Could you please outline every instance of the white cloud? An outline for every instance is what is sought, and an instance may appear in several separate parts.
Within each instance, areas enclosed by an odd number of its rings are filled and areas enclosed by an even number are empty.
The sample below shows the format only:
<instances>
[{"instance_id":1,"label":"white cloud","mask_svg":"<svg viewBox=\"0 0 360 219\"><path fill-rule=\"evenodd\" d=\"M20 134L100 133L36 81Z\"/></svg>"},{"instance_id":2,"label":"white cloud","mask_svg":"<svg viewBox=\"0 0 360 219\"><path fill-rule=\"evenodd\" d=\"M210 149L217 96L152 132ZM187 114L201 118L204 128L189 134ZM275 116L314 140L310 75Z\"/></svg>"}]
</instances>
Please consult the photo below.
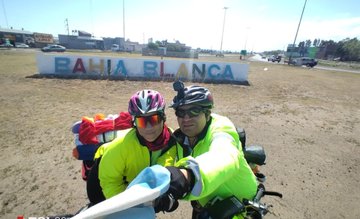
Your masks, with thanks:
<instances>
[{"instance_id":1,"label":"white cloud","mask_svg":"<svg viewBox=\"0 0 360 219\"><path fill-rule=\"evenodd\" d=\"M335 41L339 41L344 39L348 37L350 38L359 37L360 35L360 17L356 18L348 18L333 20L326 20L318 21L304 22L304 33L302 33L302 40L318 38L326 40L330 40L331 39Z\"/></svg>"},{"instance_id":2,"label":"white cloud","mask_svg":"<svg viewBox=\"0 0 360 219\"><path fill-rule=\"evenodd\" d=\"M243 8L235 8L230 2L222 1L213 1L199 0L188 4L178 5L176 10L137 11L129 12L126 17L126 38L142 43L147 41L151 36L154 40L165 40L172 41L177 40L195 48L213 49L217 50L220 49L222 31L224 14L224 5L229 6L226 15L223 43L223 49L226 50L238 51L244 49L258 51L264 51L281 49L286 49L287 45L293 43L299 21L297 16L293 16L284 18L276 17L271 17L271 14L266 4L261 5L249 13ZM312 18L310 22L306 16L301 24L296 43L309 39L313 40L316 38L339 41L346 38L360 37L360 17L335 19ZM103 15L96 15L94 26L94 32L96 36L117 37L123 37L123 27L122 12L117 14L111 13L111 16Z\"/></svg>"}]
</instances>

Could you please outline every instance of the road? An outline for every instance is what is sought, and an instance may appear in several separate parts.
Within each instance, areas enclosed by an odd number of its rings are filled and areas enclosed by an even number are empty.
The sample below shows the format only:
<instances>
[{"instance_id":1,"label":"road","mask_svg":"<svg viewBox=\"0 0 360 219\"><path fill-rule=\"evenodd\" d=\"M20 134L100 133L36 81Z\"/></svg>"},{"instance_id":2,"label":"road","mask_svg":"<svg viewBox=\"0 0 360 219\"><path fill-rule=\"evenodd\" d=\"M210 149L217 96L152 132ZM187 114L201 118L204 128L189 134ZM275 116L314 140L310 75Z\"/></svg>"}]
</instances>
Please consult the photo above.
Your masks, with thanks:
<instances>
[{"instance_id":1,"label":"road","mask_svg":"<svg viewBox=\"0 0 360 219\"><path fill-rule=\"evenodd\" d=\"M337 68L324 66L316 66L313 68L325 70L338 71L351 73L355 73L360 74L360 71L358 70L350 70Z\"/></svg>"},{"instance_id":2,"label":"road","mask_svg":"<svg viewBox=\"0 0 360 219\"><path fill-rule=\"evenodd\" d=\"M333 67L323 66L316 66L313 68L319 69L333 71L338 71L342 72L355 73L360 74L360 70L353 70L337 68ZM269 62L266 60L268 59L262 59L260 55L258 54L257 54L247 59L250 61L257 61L268 62L269 64L279 64L277 63ZM304 66L302 67L306 68L308 67ZM283 64L284 63L279 63L281 64Z\"/></svg>"}]
</instances>

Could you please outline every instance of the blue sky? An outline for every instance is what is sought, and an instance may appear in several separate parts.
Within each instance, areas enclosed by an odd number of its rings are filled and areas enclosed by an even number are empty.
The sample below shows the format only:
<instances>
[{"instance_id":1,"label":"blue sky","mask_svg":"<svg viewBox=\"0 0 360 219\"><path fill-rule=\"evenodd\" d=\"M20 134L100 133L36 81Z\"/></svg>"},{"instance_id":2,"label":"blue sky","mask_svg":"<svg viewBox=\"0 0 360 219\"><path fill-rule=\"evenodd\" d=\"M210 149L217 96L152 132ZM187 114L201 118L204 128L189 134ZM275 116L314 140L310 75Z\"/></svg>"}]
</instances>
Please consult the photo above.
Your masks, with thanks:
<instances>
[{"instance_id":1,"label":"blue sky","mask_svg":"<svg viewBox=\"0 0 360 219\"><path fill-rule=\"evenodd\" d=\"M162 41L166 39L171 42L178 40L183 43L194 48L220 49L224 19L224 7L229 7L226 11L222 49L236 51L245 49L259 52L278 49L286 49L287 45L293 43L296 31L305 0L166 0L125 0L125 38L145 44L149 38ZM31 1L19 0L0 0L0 27L28 30L34 32L50 33L54 35L67 33L65 21L67 18L71 35L73 30L84 30L98 37L123 37L123 0L35 0ZM308 0L296 42L316 38L339 41L346 38L360 38L360 0L329 1L325 0Z\"/></svg>"}]
</instances>

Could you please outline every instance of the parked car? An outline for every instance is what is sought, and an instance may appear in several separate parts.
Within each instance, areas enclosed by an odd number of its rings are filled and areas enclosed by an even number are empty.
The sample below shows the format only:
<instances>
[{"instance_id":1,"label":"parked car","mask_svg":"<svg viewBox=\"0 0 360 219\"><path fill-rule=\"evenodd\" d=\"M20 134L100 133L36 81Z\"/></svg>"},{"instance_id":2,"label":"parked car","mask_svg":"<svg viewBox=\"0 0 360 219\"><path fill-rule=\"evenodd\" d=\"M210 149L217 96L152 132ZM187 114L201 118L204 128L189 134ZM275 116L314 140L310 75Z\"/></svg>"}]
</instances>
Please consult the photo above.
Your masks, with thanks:
<instances>
[{"instance_id":1,"label":"parked car","mask_svg":"<svg viewBox=\"0 0 360 219\"><path fill-rule=\"evenodd\" d=\"M41 50L44 52L65 52L66 50L67 49L63 46L54 44L55 45L50 45L42 48Z\"/></svg>"},{"instance_id":2,"label":"parked car","mask_svg":"<svg viewBox=\"0 0 360 219\"><path fill-rule=\"evenodd\" d=\"M216 57L224 57L224 54L220 52L218 53L216 53Z\"/></svg>"},{"instance_id":3,"label":"parked car","mask_svg":"<svg viewBox=\"0 0 360 219\"><path fill-rule=\"evenodd\" d=\"M4 43L0 44L0 47L10 48L13 47L13 44L11 44L9 39L8 38L4 38L6 39L1 41Z\"/></svg>"},{"instance_id":4,"label":"parked car","mask_svg":"<svg viewBox=\"0 0 360 219\"><path fill-rule=\"evenodd\" d=\"M2 43L4 44L0 44L0 47L10 48L14 46L10 43Z\"/></svg>"},{"instance_id":5,"label":"parked car","mask_svg":"<svg viewBox=\"0 0 360 219\"><path fill-rule=\"evenodd\" d=\"M16 43L15 46L17 48L29 48L29 45L28 45L24 43Z\"/></svg>"},{"instance_id":6,"label":"parked car","mask_svg":"<svg viewBox=\"0 0 360 219\"><path fill-rule=\"evenodd\" d=\"M298 58L292 59L290 63L289 64L297 65L298 66L302 66L304 65L308 67L313 67L317 65L318 64L317 60L313 59L314 58L305 57L302 57Z\"/></svg>"}]
</instances>

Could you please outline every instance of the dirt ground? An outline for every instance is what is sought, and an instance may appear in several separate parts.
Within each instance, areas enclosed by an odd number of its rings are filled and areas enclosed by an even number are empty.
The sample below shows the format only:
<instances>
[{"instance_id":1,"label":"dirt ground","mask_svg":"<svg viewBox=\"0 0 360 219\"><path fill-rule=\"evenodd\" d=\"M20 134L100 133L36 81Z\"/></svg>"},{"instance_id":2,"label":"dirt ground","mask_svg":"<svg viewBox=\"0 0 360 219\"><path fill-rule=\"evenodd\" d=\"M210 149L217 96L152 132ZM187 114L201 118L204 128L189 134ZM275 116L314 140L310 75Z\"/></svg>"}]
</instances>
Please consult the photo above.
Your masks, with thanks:
<instances>
[{"instance_id":1,"label":"dirt ground","mask_svg":"<svg viewBox=\"0 0 360 219\"><path fill-rule=\"evenodd\" d=\"M248 143L263 145L267 153L267 163L261 170L267 176L266 189L283 193L283 199L265 196L264 201L274 206L266 218L360 218L359 202L360 198L360 74L295 67L285 65L262 62L250 62L249 77L250 86L203 84L214 94L215 106L214 112L227 116L238 126L245 128ZM83 116L92 116L97 113L112 114L127 110L127 100L135 91L148 88L160 91L169 103L174 95L171 82L154 82L46 79L26 78L37 72L34 51L23 52L18 50L10 51L0 51L0 139L0 172L1 176L0 191L0 199L1 203L0 218L15 218L19 215L40 217L66 213L74 213L87 202L85 187L85 182L81 179L80 162L72 158L71 153L74 143L70 127ZM165 215L159 214L158 218L190 218L191 210L188 203L182 202L180 208L174 213ZM167 109L169 127L177 128L173 110Z\"/></svg>"}]
</instances>

